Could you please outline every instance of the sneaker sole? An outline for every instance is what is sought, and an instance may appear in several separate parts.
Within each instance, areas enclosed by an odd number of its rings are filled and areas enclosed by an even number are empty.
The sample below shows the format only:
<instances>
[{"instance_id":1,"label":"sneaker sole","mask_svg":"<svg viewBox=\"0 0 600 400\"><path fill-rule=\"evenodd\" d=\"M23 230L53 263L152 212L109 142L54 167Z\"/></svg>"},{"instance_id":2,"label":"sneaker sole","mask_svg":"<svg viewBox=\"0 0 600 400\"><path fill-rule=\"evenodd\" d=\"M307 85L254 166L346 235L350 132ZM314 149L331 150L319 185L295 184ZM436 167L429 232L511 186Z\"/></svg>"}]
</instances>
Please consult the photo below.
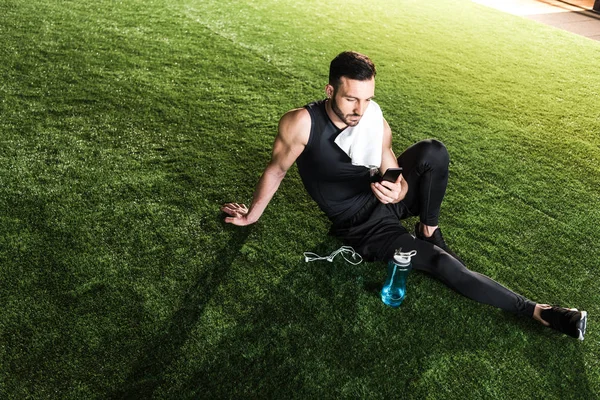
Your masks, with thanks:
<instances>
[{"instance_id":1,"label":"sneaker sole","mask_svg":"<svg viewBox=\"0 0 600 400\"><path fill-rule=\"evenodd\" d=\"M581 311L581 317L579 321L577 322L576 326L579 332L579 336L578 339L582 341L584 340L587 322L587 312L585 311Z\"/></svg>"}]
</instances>

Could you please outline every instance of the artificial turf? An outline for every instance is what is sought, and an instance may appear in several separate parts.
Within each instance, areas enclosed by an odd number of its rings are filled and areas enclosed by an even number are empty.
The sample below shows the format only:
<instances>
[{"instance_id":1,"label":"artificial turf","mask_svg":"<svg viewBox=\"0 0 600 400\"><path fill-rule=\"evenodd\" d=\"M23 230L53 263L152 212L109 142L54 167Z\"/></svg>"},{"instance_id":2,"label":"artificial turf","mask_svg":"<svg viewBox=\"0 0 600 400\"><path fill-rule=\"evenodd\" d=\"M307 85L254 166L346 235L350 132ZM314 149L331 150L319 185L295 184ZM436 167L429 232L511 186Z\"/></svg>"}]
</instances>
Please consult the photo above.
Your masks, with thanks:
<instances>
[{"instance_id":1,"label":"artificial turf","mask_svg":"<svg viewBox=\"0 0 600 400\"><path fill-rule=\"evenodd\" d=\"M0 393L1 399L222 398L592 399L600 396L600 343L594 320L600 312L600 252L595 244L600 220L600 174L599 43L466 1L245 1L151 0L97 1L3 0L0 4ZM322 97L330 59L348 49L367 53L378 66L376 98L393 130L396 153L422 138L437 138L445 143L451 155L450 182L440 221L447 240L468 266L535 300L586 309L590 315L587 339L580 343L534 323L467 300L423 274L411 273L407 299L398 310L385 307L377 294L386 275L381 263L304 263L303 251L327 254L342 244L327 235L329 224L305 192L294 166L258 224L243 228L225 225L218 207L227 201L250 202L255 184L268 161L279 117L286 111Z\"/></svg>"}]
</instances>

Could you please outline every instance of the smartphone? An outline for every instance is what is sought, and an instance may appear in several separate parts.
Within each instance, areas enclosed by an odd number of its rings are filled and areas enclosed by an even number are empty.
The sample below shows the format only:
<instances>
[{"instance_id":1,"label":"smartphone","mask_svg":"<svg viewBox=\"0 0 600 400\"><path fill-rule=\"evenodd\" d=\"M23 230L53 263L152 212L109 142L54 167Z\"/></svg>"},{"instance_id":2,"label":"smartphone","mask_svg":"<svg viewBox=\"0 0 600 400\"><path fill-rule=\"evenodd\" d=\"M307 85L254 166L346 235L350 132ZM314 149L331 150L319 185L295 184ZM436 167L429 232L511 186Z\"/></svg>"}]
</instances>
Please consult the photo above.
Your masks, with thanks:
<instances>
[{"instance_id":1,"label":"smartphone","mask_svg":"<svg viewBox=\"0 0 600 400\"><path fill-rule=\"evenodd\" d=\"M402 167L397 167L399 168L388 168L383 176L381 180L383 180L391 182L396 182L399 176L402 172Z\"/></svg>"}]
</instances>

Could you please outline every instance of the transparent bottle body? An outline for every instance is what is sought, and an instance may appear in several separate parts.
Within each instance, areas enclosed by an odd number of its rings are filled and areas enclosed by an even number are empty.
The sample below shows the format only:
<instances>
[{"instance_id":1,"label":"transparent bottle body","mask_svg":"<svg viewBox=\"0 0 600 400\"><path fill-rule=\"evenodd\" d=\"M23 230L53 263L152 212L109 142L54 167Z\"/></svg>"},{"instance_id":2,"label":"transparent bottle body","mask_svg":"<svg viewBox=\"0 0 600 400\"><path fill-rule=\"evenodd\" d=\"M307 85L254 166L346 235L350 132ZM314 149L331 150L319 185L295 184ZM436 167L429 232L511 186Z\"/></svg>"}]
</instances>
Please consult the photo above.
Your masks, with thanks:
<instances>
[{"instance_id":1,"label":"transparent bottle body","mask_svg":"<svg viewBox=\"0 0 600 400\"><path fill-rule=\"evenodd\" d=\"M406 295L406 281L411 268L411 264L399 264L393 261L388 261L387 270L387 277L385 282L381 291L381 300L387 305L393 307L398 307L403 301Z\"/></svg>"}]
</instances>

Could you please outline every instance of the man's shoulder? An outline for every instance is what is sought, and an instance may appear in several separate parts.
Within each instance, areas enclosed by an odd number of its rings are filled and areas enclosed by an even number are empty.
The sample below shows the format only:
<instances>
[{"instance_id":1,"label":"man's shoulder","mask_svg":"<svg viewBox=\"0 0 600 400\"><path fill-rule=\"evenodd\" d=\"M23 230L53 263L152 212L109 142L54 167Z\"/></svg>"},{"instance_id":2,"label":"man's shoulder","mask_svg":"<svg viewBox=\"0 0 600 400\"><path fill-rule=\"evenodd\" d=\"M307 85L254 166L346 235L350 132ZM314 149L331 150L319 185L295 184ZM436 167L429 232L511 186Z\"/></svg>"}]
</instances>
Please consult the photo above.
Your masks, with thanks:
<instances>
[{"instance_id":1,"label":"man's shoulder","mask_svg":"<svg viewBox=\"0 0 600 400\"><path fill-rule=\"evenodd\" d=\"M296 143L305 146L308 142L310 136L311 126L311 118L309 112L303 108L297 108L299 109L294 109L287 112L282 116L279 122L278 133L279 138L289 143Z\"/></svg>"},{"instance_id":2,"label":"man's shoulder","mask_svg":"<svg viewBox=\"0 0 600 400\"><path fill-rule=\"evenodd\" d=\"M311 122L311 117L309 112L305 107L293 109L285 113L280 120L280 128L285 128L285 130L300 131L306 131L306 129L310 130Z\"/></svg>"}]
</instances>

